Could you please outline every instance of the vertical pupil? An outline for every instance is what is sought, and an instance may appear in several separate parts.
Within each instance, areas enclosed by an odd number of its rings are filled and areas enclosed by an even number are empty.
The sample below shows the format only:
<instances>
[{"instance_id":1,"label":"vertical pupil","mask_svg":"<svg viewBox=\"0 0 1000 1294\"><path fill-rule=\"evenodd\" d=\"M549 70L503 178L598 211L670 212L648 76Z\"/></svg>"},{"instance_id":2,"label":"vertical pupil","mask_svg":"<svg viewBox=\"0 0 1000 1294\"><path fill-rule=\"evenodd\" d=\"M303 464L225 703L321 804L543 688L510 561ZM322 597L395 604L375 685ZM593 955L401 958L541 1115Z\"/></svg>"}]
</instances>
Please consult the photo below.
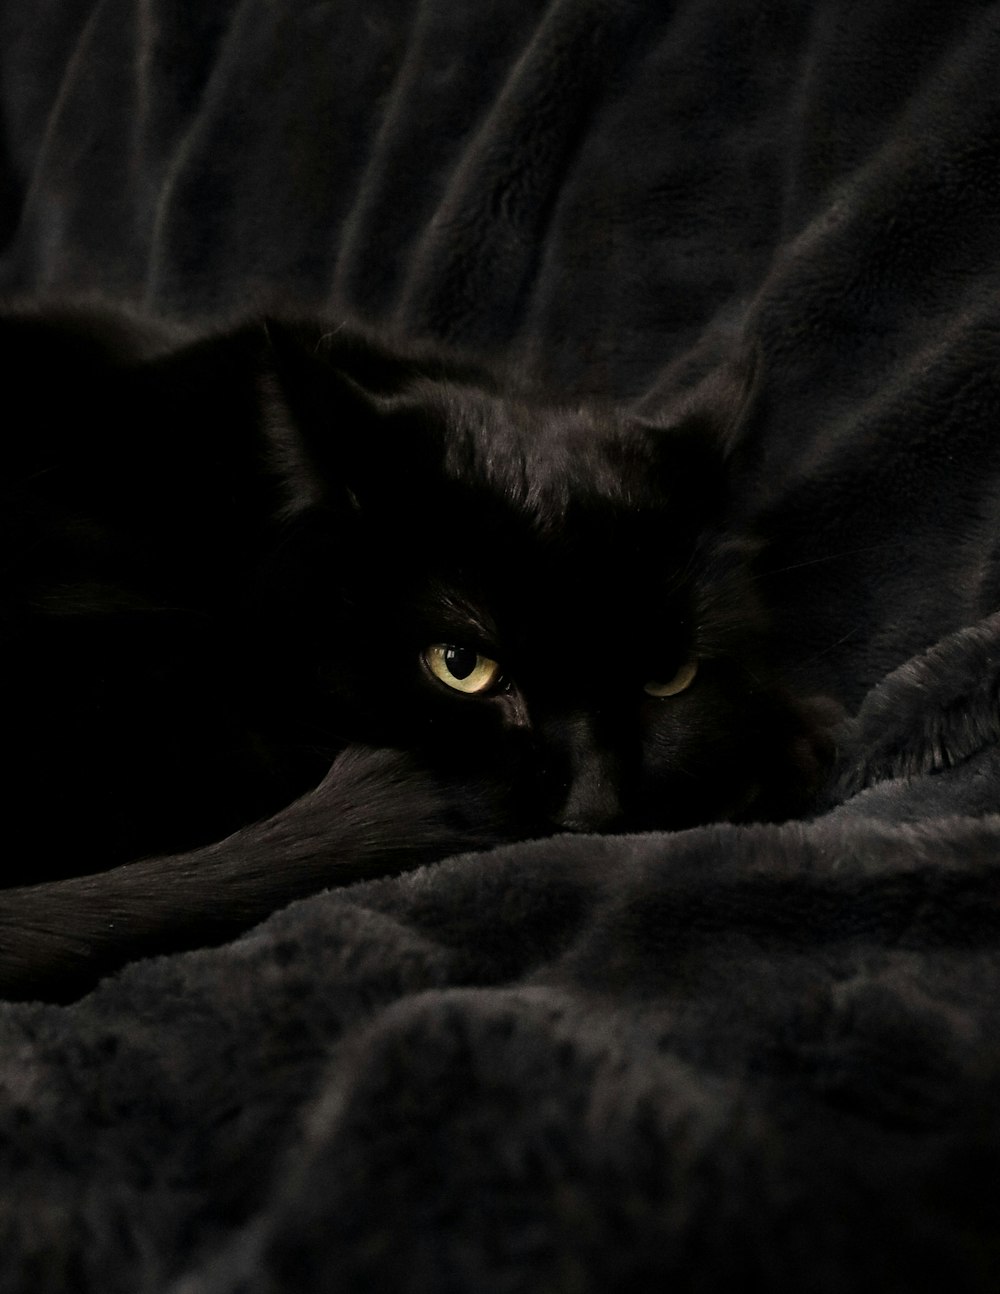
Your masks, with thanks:
<instances>
[{"instance_id":1,"label":"vertical pupil","mask_svg":"<svg viewBox=\"0 0 1000 1294\"><path fill-rule=\"evenodd\" d=\"M447 668L454 677L461 680L469 677L475 668L478 658L476 653L466 648L461 647L449 646L444 653L444 657Z\"/></svg>"}]
</instances>

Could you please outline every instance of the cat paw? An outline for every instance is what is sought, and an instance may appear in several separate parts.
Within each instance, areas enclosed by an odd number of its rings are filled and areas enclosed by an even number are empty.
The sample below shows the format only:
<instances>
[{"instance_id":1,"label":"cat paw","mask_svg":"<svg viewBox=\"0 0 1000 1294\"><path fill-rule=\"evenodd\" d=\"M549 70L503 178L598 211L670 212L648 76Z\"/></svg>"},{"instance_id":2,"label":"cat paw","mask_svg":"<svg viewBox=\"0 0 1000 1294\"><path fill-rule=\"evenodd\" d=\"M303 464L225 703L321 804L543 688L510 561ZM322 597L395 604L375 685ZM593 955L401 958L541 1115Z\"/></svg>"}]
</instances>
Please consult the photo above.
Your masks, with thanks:
<instances>
[{"instance_id":1,"label":"cat paw","mask_svg":"<svg viewBox=\"0 0 1000 1294\"><path fill-rule=\"evenodd\" d=\"M764 797L768 817L778 820L807 815L821 809L825 790L836 762L837 750L848 719L844 706L829 696L817 695L789 702L787 710L787 734L784 759L778 761L779 776L775 778L769 794Z\"/></svg>"},{"instance_id":2,"label":"cat paw","mask_svg":"<svg viewBox=\"0 0 1000 1294\"><path fill-rule=\"evenodd\" d=\"M307 798L312 811L350 828L360 848L387 858L397 856L429 858L488 848L527 834L518 830L509 807L507 789L501 782L484 777L462 776L429 767L410 754L393 749L350 746L339 755L320 784Z\"/></svg>"}]
</instances>

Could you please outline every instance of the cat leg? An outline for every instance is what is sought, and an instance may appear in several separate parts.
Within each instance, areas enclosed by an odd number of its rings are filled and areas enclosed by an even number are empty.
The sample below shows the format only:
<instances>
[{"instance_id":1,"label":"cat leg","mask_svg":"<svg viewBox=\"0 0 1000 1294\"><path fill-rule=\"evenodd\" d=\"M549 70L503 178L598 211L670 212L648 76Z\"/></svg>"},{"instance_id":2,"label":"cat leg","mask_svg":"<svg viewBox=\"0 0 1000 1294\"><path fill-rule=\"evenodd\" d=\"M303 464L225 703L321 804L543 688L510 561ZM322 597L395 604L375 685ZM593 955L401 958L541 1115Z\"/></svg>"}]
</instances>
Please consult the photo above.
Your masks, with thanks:
<instances>
[{"instance_id":1,"label":"cat leg","mask_svg":"<svg viewBox=\"0 0 1000 1294\"><path fill-rule=\"evenodd\" d=\"M457 853L487 847L504 839L497 804L482 785L449 785L418 767L411 758L394 751L351 747L341 754L319 786L273 816L209 846L179 855L149 858L90 875L0 891L0 997L68 1002L82 996L102 977L138 957L226 941L291 901L329 887L398 872Z\"/></svg>"}]
</instances>

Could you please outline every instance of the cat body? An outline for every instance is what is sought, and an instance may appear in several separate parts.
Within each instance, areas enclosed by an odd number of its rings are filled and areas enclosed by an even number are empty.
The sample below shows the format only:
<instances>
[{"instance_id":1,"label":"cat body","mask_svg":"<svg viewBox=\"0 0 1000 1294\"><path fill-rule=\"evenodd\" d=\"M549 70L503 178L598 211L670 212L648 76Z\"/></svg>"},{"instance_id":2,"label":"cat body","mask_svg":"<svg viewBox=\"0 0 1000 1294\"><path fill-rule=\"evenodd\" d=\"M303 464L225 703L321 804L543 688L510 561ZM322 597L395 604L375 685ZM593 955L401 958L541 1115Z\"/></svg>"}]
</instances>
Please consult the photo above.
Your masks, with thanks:
<instances>
[{"instance_id":1,"label":"cat body","mask_svg":"<svg viewBox=\"0 0 1000 1294\"><path fill-rule=\"evenodd\" d=\"M473 848L549 832L680 828L719 818L782 817L805 803L817 773L818 740L807 711L769 678L766 621L752 580L752 543L728 532L727 444L748 403L745 379L725 374L657 426L614 409L563 407L511 392L458 359L390 348L369 336L315 322L252 322L193 338L100 312L23 312L0 319L11 408L30 412L9 424L4 449L0 631L11 769L5 789L10 844L0 890L0 989L65 997L129 957L226 936L301 893Z\"/></svg>"}]
</instances>

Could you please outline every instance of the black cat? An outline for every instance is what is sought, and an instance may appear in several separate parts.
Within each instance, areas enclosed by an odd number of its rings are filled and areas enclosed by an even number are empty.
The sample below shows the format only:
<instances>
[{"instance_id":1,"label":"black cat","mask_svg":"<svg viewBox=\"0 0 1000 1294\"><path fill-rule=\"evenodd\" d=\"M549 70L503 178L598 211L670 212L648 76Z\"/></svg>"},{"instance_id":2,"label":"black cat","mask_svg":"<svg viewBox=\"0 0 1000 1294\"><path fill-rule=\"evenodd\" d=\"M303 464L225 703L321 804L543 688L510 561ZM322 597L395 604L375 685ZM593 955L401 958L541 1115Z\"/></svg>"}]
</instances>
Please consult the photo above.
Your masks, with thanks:
<instances>
[{"instance_id":1,"label":"black cat","mask_svg":"<svg viewBox=\"0 0 1000 1294\"><path fill-rule=\"evenodd\" d=\"M11 312L0 323L9 419L3 450L2 643L8 764L0 924L0 989L14 996L72 997L129 957L225 937L301 893L509 839L554 832L680 828L709 820L787 817L809 800L823 744L806 706L791 702L769 675L765 623L752 576L752 543L728 532L726 449L747 407L746 381L725 374L658 426L611 409L557 407L499 389L495 381L451 358L392 350L356 332L309 323L253 323L192 340L115 315Z\"/></svg>"}]
</instances>

